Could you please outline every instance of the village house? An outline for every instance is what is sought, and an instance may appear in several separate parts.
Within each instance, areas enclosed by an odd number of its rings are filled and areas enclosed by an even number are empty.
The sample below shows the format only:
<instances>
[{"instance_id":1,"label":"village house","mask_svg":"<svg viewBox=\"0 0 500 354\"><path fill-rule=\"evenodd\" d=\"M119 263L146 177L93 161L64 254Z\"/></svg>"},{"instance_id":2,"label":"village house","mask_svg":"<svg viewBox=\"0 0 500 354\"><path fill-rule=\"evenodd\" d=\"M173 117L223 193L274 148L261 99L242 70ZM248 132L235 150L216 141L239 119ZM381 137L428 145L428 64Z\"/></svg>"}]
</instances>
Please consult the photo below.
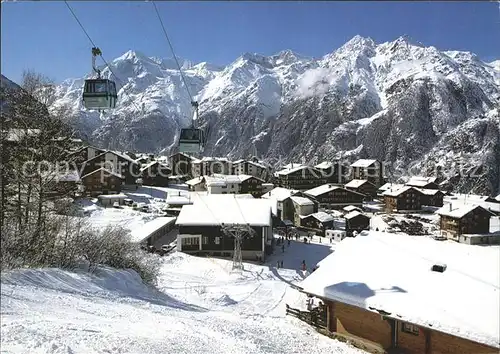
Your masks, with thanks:
<instances>
[{"instance_id":1,"label":"village house","mask_svg":"<svg viewBox=\"0 0 500 354\"><path fill-rule=\"evenodd\" d=\"M119 193L122 189L124 182L125 178L121 175L114 172L101 167L85 175L81 176L81 181L84 187L84 194L91 196L97 196L103 194L108 194Z\"/></svg>"},{"instance_id":2,"label":"village house","mask_svg":"<svg viewBox=\"0 0 500 354\"><path fill-rule=\"evenodd\" d=\"M287 220L293 225L295 210L294 205L291 199L292 195L299 195L299 190L293 190L277 187L260 197L266 199L272 199L276 200L277 204L277 216L280 220L285 221Z\"/></svg>"},{"instance_id":3,"label":"village house","mask_svg":"<svg viewBox=\"0 0 500 354\"><path fill-rule=\"evenodd\" d=\"M347 183L344 187L347 189L363 194L367 196L367 200L370 200L376 196L377 192L377 187L371 182L367 180L354 179Z\"/></svg>"},{"instance_id":4,"label":"village house","mask_svg":"<svg viewBox=\"0 0 500 354\"><path fill-rule=\"evenodd\" d=\"M448 239L464 243L475 244L482 244L497 243L500 235L489 235L490 231L490 222L492 213L481 206L475 205L462 205L454 208L452 204L447 204L437 211L436 214L440 215L440 223L441 235Z\"/></svg>"},{"instance_id":5,"label":"village house","mask_svg":"<svg viewBox=\"0 0 500 354\"><path fill-rule=\"evenodd\" d=\"M369 181L374 184L377 188L381 186L384 182L383 167L381 162L375 159L361 159L351 164L351 173L352 179L365 179Z\"/></svg>"},{"instance_id":6,"label":"village house","mask_svg":"<svg viewBox=\"0 0 500 354\"><path fill-rule=\"evenodd\" d=\"M144 247L153 246L160 248L163 245L158 244L160 240L175 228L176 217L158 217L138 227L131 231L131 241Z\"/></svg>"},{"instance_id":7,"label":"village house","mask_svg":"<svg viewBox=\"0 0 500 354\"><path fill-rule=\"evenodd\" d=\"M230 166L230 162L227 158L211 157L204 157L201 159L193 159L191 163L192 165L191 172L193 177L204 176L210 176L216 174L220 174L229 175L231 172Z\"/></svg>"},{"instance_id":8,"label":"village house","mask_svg":"<svg viewBox=\"0 0 500 354\"><path fill-rule=\"evenodd\" d=\"M252 230L244 234L241 245L242 259L258 260L265 260L266 255L271 254L272 240L272 212L269 201L259 199L237 198L232 195L210 195L202 196L192 205L183 206L175 224L179 227L179 233L177 239L177 250L190 254L232 257L234 252L234 237L223 232L223 225L238 225L242 227L248 227Z\"/></svg>"},{"instance_id":9,"label":"village house","mask_svg":"<svg viewBox=\"0 0 500 354\"><path fill-rule=\"evenodd\" d=\"M352 211L345 215L344 214L345 222L345 229L347 237L352 237L355 232L359 233L364 230L368 230L370 227L370 217L363 214L358 211Z\"/></svg>"},{"instance_id":10,"label":"village house","mask_svg":"<svg viewBox=\"0 0 500 354\"><path fill-rule=\"evenodd\" d=\"M313 167L320 171L325 178L327 179L326 183L332 183L343 184L347 182L348 172L348 166L344 165L339 159L333 162L325 161Z\"/></svg>"},{"instance_id":11,"label":"village house","mask_svg":"<svg viewBox=\"0 0 500 354\"><path fill-rule=\"evenodd\" d=\"M156 160L149 163L142 167L141 166L140 172L142 180L143 185L163 187L168 187L169 183L169 177L171 174L171 169L166 165Z\"/></svg>"},{"instance_id":12,"label":"village house","mask_svg":"<svg viewBox=\"0 0 500 354\"><path fill-rule=\"evenodd\" d=\"M140 165L128 156L115 151L105 151L105 152L90 159L82 163L82 174L85 175L102 167L124 177L124 185L135 185L137 180L140 176Z\"/></svg>"},{"instance_id":13,"label":"village house","mask_svg":"<svg viewBox=\"0 0 500 354\"><path fill-rule=\"evenodd\" d=\"M321 262L318 269L309 275L301 284L303 292L324 302L327 334L375 352L419 354L489 354L498 353L500 348L500 327L498 290L500 283L497 272L484 271L500 261L499 253L492 250L477 248L465 253L463 246L446 242L436 242L429 238L413 238L387 233L370 232L366 235L345 239L336 245L336 250Z\"/></svg>"},{"instance_id":14,"label":"village house","mask_svg":"<svg viewBox=\"0 0 500 354\"><path fill-rule=\"evenodd\" d=\"M406 186L396 190L389 190L383 193L386 212L390 212L413 211L422 209L422 192L415 188L410 186Z\"/></svg>"},{"instance_id":15,"label":"village house","mask_svg":"<svg viewBox=\"0 0 500 354\"><path fill-rule=\"evenodd\" d=\"M192 176L192 161L196 159L184 153L178 152L168 157L168 164L172 171L172 175L177 176Z\"/></svg>"},{"instance_id":16,"label":"village house","mask_svg":"<svg viewBox=\"0 0 500 354\"><path fill-rule=\"evenodd\" d=\"M200 176L191 179L185 182L188 186L190 191L206 191L205 178L204 176Z\"/></svg>"},{"instance_id":17,"label":"village house","mask_svg":"<svg viewBox=\"0 0 500 354\"><path fill-rule=\"evenodd\" d=\"M254 176L246 175L218 175L204 176L206 188L209 194L250 194L256 197L262 196L262 186L263 180L260 179Z\"/></svg>"},{"instance_id":18,"label":"village house","mask_svg":"<svg viewBox=\"0 0 500 354\"><path fill-rule=\"evenodd\" d=\"M377 193L377 197L382 199L383 200L384 198L383 193L389 190L397 190L402 188L406 185L402 184L398 184L389 182L378 188Z\"/></svg>"},{"instance_id":19,"label":"village house","mask_svg":"<svg viewBox=\"0 0 500 354\"><path fill-rule=\"evenodd\" d=\"M439 190L435 189L425 189L417 188L422 194L421 198L421 202L423 206L442 207L443 205L443 201L445 194L445 193Z\"/></svg>"},{"instance_id":20,"label":"village house","mask_svg":"<svg viewBox=\"0 0 500 354\"><path fill-rule=\"evenodd\" d=\"M405 183L406 186L410 186L419 188L424 189L431 189L435 190L439 189L439 185L436 182L437 178L435 177L422 177L414 176L416 177L411 177L409 181Z\"/></svg>"},{"instance_id":21,"label":"village house","mask_svg":"<svg viewBox=\"0 0 500 354\"><path fill-rule=\"evenodd\" d=\"M81 147L74 151L70 152L67 156L68 160L74 162L77 168L81 168L84 162L90 160L99 155L103 154L107 150L103 149L100 149L96 147L88 145L88 146Z\"/></svg>"},{"instance_id":22,"label":"village house","mask_svg":"<svg viewBox=\"0 0 500 354\"><path fill-rule=\"evenodd\" d=\"M318 212L307 215L300 215L300 222L299 226L304 229L312 231L321 236L325 236L326 230L333 229L334 227L334 220L333 216L325 212Z\"/></svg>"},{"instance_id":23,"label":"village house","mask_svg":"<svg viewBox=\"0 0 500 354\"><path fill-rule=\"evenodd\" d=\"M265 178L265 174L267 167L257 162L245 160L238 160L231 163L231 174L235 175L239 175L241 174L254 176L261 179Z\"/></svg>"},{"instance_id":24,"label":"village house","mask_svg":"<svg viewBox=\"0 0 500 354\"><path fill-rule=\"evenodd\" d=\"M290 198L292 201L294 209L294 217L293 221L295 226L301 226L301 216L309 215L318 211L318 205L314 203L311 199L305 197L299 196L291 196Z\"/></svg>"},{"instance_id":25,"label":"village house","mask_svg":"<svg viewBox=\"0 0 500 354\"><path fill-rule=\"evenodd\" d=\"M320 207L338 209L342 208L349 205L362 206L362 203L366 195L350 190L346 189L342 187L329 184L325 184L303 192L306 196L310 197L318 203Z\"/></svg>"},{"instance_id":26,"label":"village house","mask_svg":"<svg viewBox=\"0 0 500 354\"><path fill-rule=\"evenodd\" d=\"M327 179L322 175L321 171L311 167L302 165L297 167L286 168L277 172L276 171L277 182L280 187L291 189L305 190L313 188L321 185L326 183Z\"/></svg>"},{"instance_id":27,"label":"village house","mask_svg":"<svg viewBox=\"0 0 500 354\"><path fill-rule=\"evenodd\" d=\"M118 194L111 194L99 195L97 196L98 202L101 206L108 207L113 207L113 206L115 202L119 205L123 205L125 204L125 200L128 198L126 194L120 193L116 193Z\"/></svg>"}]
</instances>

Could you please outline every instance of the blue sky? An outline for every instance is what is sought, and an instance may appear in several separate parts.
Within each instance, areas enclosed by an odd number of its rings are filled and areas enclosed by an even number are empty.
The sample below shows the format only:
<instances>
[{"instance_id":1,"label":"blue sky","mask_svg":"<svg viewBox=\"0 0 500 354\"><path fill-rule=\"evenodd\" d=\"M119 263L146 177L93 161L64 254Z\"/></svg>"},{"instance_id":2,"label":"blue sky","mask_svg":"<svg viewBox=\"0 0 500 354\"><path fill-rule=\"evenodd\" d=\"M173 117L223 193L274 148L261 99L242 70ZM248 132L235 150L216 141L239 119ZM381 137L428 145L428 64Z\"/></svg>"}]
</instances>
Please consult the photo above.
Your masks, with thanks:
<instances>
[{"instance_id":1,"label":"blue sky","mask_svg":"<svg viewBox=\"0 0 500 354\"><path fill-rule=\"evenodd\" d=\"M405 34L426 45L431 45L443 50L465 50L477 53L485 62L500 58L500 11L498 2L322 2L301 1L291 2L156 2L178 56L195 62L206 61L225 66L246 51L270 55L284 49L290 49L308 56L319 57L331 52L357 34L370 37L378 43L393 40ZM90 71L90 43L62 1L3 2L1 25L1 72L14 81L19 81L24 69L33 69L59 81L69 77L81 77ZM149 56L172 57L151 3L142 1L121 2L82 1L69 3L108 61L119 56L130 49L140 51Z\"/></svg>"}]
</instances>

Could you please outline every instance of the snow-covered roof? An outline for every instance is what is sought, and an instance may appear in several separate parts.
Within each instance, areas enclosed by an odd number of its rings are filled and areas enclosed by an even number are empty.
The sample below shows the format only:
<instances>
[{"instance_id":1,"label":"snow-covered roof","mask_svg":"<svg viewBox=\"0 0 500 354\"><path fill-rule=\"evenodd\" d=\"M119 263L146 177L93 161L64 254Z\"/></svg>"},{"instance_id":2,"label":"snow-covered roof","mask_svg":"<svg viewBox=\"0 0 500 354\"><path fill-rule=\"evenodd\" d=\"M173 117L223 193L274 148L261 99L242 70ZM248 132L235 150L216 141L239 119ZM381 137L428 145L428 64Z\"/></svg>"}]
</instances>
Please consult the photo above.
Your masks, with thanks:
<instances>
[{"instance_id":1,"label":"snow-covered roof","mask_svg":"<svg viewBox=\"0 0 500 354\"><path fill-rule=\"evenodd\" d=\"M138 243L142 242L147 239L150 235L161 228L166 225L174 222L176 218L174 217L158 217L153 220L148 222L141 226L131 231L131 236L132 242Z\"/></svg>"},{"instance_id":2,"label":"snow-covered roof","mask_svg":"<svg viewBox=\"0 0 500 354\"><path fill-rule=\"evenodd\" d=\"M396 319L468 339L499 348L500 319L500 299L499 295L500 281L500 254L497 248L483 247L474 247L449 241L437 242L429 238L396 235L371 231L365 235L359 235L355 238L348 238L338 244L335 251L321 262L321 266L304 280L301 285L306 293L363 308L369 311L383 310ZM431 271L432 265L443 262L447 267L443 273ZM394 264L407 265L395 267Z\"/></svg>"},{"instance_id":3,"label":"snow-covered roof","mask_svg":"<svg viewBox=\"0 0 500 354\"><path fill-rule=\"evenodd\" d=\"M99 199L127 199L128 197L128 196L122 193L117 193L119 194L110 194L100 195L96 197Z\"/></svg>"},{"instance_id":4,"label":"snow-covered roof","mask_svg":"<svg viewBox=\"0 0 500 354\"><path fill-rule=\"evenodd\" d=\"M358 188L364 184L367 183L371 183L367 180L363 179L354 179L352 180L346 184L345 183L345 187L354 188Z\"/></svg>"},{"instance_id":5,"label":"snow-covered roof","mask_svg":"<svg viewBox=\"0 0 500 354\"><path fill-rule=\"evenodd\" d=\"M332 167L333 165L333 163L332 162L324 161L319 164L315 166L314 167L318 169L327 169Z\"/></svg>"},{"instance_id":6,"label":"snow-covered roof","mask_svg":"<svg viewBox=\"0 0 500 354\"><path fill-rule=\"evenodd\" d=\"M360 159L351 164L351 167L356 167L365 168L369 167L373 164L377 162L377 160L373 159Z\"/></svg>"},{"instance_id":7,"label":"snow-covered roof","mask_svg":"<svg viewBox=\"0 0 500 354\"><path fill-rule=\"evenodd\" d=\"M201 177L196 177L185 182L185 184L190 185L195 185L203 182L204 178L203 176L199 176Z\"/></svg>"},{"instance_id":8,"label":"snow-covered roof","mask_svg":"<svg viewBox=\"0 0 500 354\"><path fill-rule=\"evenodd\" d=\"M431 189L419 188L415 188L425 195L435 195L439 193L443 194L445 193L437 189Z\"/></svg>"},{"instance_id":9,"label":"snow-covered roof","mask_svg":"<svg viewBox=\"0 0 500 354\"><path fill-rule=\"evenodd\" d=\"M260 168L264 169L268 168L266 166L258 162L251 161L247 161L248 163Z\"/></svg>"},{"instance_id":10,"label":"snow-covered roof","mask_svg":"<svg viewBox=\"0 0 500 354\"><path fill-rule=\"evenodd\" d=\"M314 169L308 166L300 165L292 168L286 168L276 172L277 175L286 175L302 170L309 169L313 170Z\"/></svg>"},{"instance_id":11,"label":"snow-covered roof","mask_svg":"<svg viewBox=\"0 0 500 354\"><path fill-rule=\"evenodd\" d=\"M109 150L105 152L110 153L111 153L134 164L139 164L139 163L126 154L121 152L110 150Z\"/></svg>"},{"instance_id":12,"label":"snow-covered roof","mask_svg":"<svg viewBox=\"0 0 500 354\"><path fill-rule=\"evenodd\" d=\"M305 216L306 217L312 217L319 221L323 223L331 221L335 220L333 219L335 218L331 215L325 212L320 211L320 212L315 213Z\"/></svg>"},{"instance_id":13,"label":"snow-covered roof","mask_svg":"<svg viewBox=\"0 0 500 354\"><path fill-rule=\"evenodd\" d=\"M33 129L27 128L29 129L23 129L13 128L8 130L6 136L5 140L10 141L19 141L25 138L30 136L34 136L40 134L41 130L39 129Z\"/></svg>"},{"instance_id":14,"label":"snow-covered roof","mask_svg":"<svg viewBox=\"0 0 500 354\"><path fill-rule=\"evenodd\" d=\"M280 187L276 187L270 191L265 194L261 196L261 198L268 199L275 199L280 202L290 197L298 192L297 190L293 190Z\"/></svg>"},{"instance_id":15,"label":"snow-covered roof","mask_svg":"<svg viewBox=\"0 0 500 354\"><path fill-rule=\"evenodd\" d=\"M392 189L395 190L399 189L405 186L403 185L405 184L400 184L392 183L388 182L390 183L386 183L379 188L378 191L379 192L381 192Z\"/></svg>"},{"instance_id":16,"label":"snow-covered roof","mask_svg":"<svg viewBox=\"0 0 500 354\"><path fill-rule=\"evenodd\" d=\"M220 194L216 195L200 196L198 200L192 205L183 206L175 224L184 225L220 225L221 223L230 224L249 224L253 226L272 226L271 210L271 206L268 200L257 199L237 198L229 194L225 195Z\"/></svg>"},{"instance_id":17,"label":"snow-covered roof","mask_svg":"<svg viewBox=\"0 0 500 354\"><path fill-rule=\"evenodd\" d=\"M411 186L403 186L403 187L396 189L389 189L382 193L382 195L396 197L407 191L411 189L413 189L418 191L417 189Z\"/></svg>"},{"instance_id":18,"label":"snow-covered roof","mask_svg":"<svg viewBox=\"0 0 500 354\"><path fill-rule=\"evenodd\" d=\"M362 210L358 207L351 205L347 206L342 209L347 212L351 212L357 210L357 211L361 211Z\"/></svg>"},{"instance_id":19,"label":"snow-covered roof","mask_svg":"<svg viewBox=\"0 0 500 354\"><path fill-rule=\"evenodd\" d=\"M108 175L113 175L119 178L123 179L125 177L121 175L107 169L103 167L100 168L95 170L81 177L81 179L84 179L89 176L98 172L100 172L104 173Z\"/></svg>"},{"instance_id":20,"label":"snow-covered roof","mask_svg":"<svg viewBox=\"0 0 500 354\"><path fill-rule=\"evenodd\" d=\"M292 196L291 199L293 202L301 206L312 205L314 205L314 202L307 198L303 197L296 196Z\"/></svg>"},{"instance_id":21,"label":"snow-covered roof","mask_svg":"<svg viewBox=\"0 0 500 354\"><path fill-rule=\"evenodd\" d=\"M184 195L168 195L166 199L166 203L170 205L186 205L193 204L193 199L192 201L188 194L188 196Z\"/></svg>"},{"instance_id":22,"label":"snow-covered roof","mask_svg":"<svg viewBox=\"0 0 500 354\"><path fill-rule=\"evenodd\" d=\"M431 183L436 183L434 182L438 179L435 177L411 177L409 181L405 184L408 186L423 187L428 184Z\"/></svg>"},{"instance_id":23,"label":"snow-covered roof","mask_svg":"<svg viewBox=\"0 0 500 354\"><path fill-rule=\"evenodd\" d=\"M230 175L214 174L216 175L209 176L205 176L205 179L207 186L223 186L227 184L239 184L251 178L258 178L254 176L242 174L238 175Z\"/></svg>"},{"instance_id":24,"label":"snow-covered roof","mask_svg":"<svg viewBox=\"0 0 500 354\"><path fill-rule=\"evenodd\" d=\"M495 197L495 201L496 200L500 202L500 193L499 195Z\"/></svg>"},{"instance_id":25,"label":"snow-covered roof","mask_svg":"<svg viewBox=\"0 0 500 354\"><path fill-rule=\"evenodd\" d=\"M454 208L452 204L447 204L442 207L435 212L437 214L443 216L447 216L453 218L461 218L477 208L480 208L485 210L487 210L482 207L478 205L471 204L463 205Z\"/></svg>"},{"instance_id":26,"label":"snow-covered roof","mask_svg":"<svg viewBox=\"0 0 500 354\"><path fill-rule=\"evenodd\" d=\"M343 189L342 187L333 185L331 184L325 184L311 189L304 192L305 194L310 195L316 197L329 192L336 189Z\"/></svg>"},{"instance_id":27,"label":"snow-covered roof","mask_svg":"<svg viewBox=\"0 0 500 354\"><path fill-rule=\"evenodd\" d=\"M367 216L365 215L360 212L356 210L350 212L343 217L346 219L351 219L360 215Z\"/></svg>"}]
</instances>

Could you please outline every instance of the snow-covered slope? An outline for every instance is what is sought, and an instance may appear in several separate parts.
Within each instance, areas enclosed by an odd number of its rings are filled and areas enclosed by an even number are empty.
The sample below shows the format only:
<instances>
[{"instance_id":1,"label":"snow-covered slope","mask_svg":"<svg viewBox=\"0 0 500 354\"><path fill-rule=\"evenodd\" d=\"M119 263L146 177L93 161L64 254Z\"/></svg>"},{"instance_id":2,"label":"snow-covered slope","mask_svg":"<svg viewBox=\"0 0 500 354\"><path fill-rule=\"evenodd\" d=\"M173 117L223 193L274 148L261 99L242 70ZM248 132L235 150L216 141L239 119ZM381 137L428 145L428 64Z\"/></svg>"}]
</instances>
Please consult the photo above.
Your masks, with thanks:
<instances>
[{"instance_id":1,"label":"snow-covered slope","mask_svg":"<svg viewBox=\"0 0 500 354\"><path fill-rule=\"evenodd\" d=\"M301 280L295 269L274 269L274 267L247 265L244 274L231 274L231 261L207 258L198 258L175 252L165 257L158 291L146 287L134 271L102 269L96 274L74 273L56 269L22 270L2 274L1 293L1 312L2 316L1 339L2 351L10 353L236 353L362 353L356 349L321 335L304 323L285 314L285 302L297 307L305 302L305 295L289 287L288 282ZM301 262L294 259L297 265Z\"/></svg>"},{"instance_id":2,"label":"snow-covered slope","mask_svg":"<svg viewBox=\"0 0 500 354\"><path fill-rule=\"evenodd\" d=\"M456 51L440 51L401 37L391 42L378 44L369 38L356 36L340 48L318 59L309 58L286 50L271 56L245 53L223 69L207 63L193 65L183 60L184 70L190 91L200 103L200 125L209 131L206 153L237 158L252 154L270 158L279 156L291 159L321 160L349 152L352 158L370 156L402 166L415 162L424 164L439 157L431 151L436 148L450 154L450 161L455 160L462 147L448 144L450 131L456 137L464 132L469 135L470 125L483 127L470 137L477 143L473 147L474 158L489 159L488 166L500 165L500 158L496 152L499 147L497 131L499 115L495 108L500 106L500 75L499 62L485 63L472 53ZM67 103L74 108L76 122L91 140L105 146L146 151L171 151L180 127L187 125L192 115L189 98L172 61L149 58L137 52L130 51L111 62L111 68L125 86L120 89L119 108L102 116L82 110L80 96L83 79L65 81L59 88L57 105ZM495 191L498 187L498 173L492 171L480 188ZM109 69L104 68L105 77L110 75ZM343 124L357 121L361 124Z\"/></svg>"}]
</instances>

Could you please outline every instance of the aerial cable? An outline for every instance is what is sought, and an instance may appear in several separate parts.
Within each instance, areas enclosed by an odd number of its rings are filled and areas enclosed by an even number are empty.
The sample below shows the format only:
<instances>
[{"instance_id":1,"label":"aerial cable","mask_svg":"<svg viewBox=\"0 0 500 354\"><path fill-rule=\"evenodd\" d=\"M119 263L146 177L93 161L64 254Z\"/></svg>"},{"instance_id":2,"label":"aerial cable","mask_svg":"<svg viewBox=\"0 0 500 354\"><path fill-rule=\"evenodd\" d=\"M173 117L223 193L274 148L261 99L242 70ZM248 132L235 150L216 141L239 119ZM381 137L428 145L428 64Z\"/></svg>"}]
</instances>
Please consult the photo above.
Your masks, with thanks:
<instances>
[{"instance_id":1,"label":"aerial cable","mask_svg":"<svg viewBox=\"0 0 500 354\"><path fill-rule=\"evenodd\" d=\"M92 39L79 19L75 13L66 0L64 0L64 1L66 5L77 22L89 40L93 46L94 48L98 48L94 41ZM116 79L119 83L120 82L123 89L123 91L127 96L127 97L131 98L129 94L127 92L125 85L124 85L122 80L115 74L111 68L111 67L105 59L100 51L99 50L99 54L98 54L103 61L106 65L111 73ZM132 99L131 101L138 111L140 112L141 110Z\"/></svg>"},{"instance_id":2,"label":"aerial cable","mask_svg":"<svg viewBox=\"0 0 500 354\"><path fill-rule=\"evenodd\" d=\"M175 61L181 77L181 79L185 87L191 102L194 102L193 98L191 94L180 65L176 55L172 44L168 35L165 27L160 15L157 7L154 1L155 0L151 1L154 7L156 14L158 18L164 34L169 46Z\"/></svg>"}]
</instances>

